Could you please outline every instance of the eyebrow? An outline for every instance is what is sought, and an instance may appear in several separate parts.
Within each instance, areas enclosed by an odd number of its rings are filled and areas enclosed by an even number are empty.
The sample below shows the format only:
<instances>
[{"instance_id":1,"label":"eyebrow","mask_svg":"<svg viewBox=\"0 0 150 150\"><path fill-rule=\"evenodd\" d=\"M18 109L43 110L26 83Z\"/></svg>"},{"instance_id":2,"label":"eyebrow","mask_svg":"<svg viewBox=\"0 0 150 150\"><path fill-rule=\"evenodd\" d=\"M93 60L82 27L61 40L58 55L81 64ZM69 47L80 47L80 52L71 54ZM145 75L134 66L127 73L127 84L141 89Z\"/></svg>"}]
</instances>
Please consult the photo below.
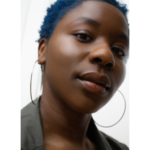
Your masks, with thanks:
<instances>
[{"instance_id":1,"label":"eyebrow","mask_svg":"<svg viewBox=\"0 0 150 150\"><path fill-rule=\"evenodd\" d=\"M77 19L77 21L89 24L90 25L97 27L100 27L100 23L95 20L92 19L87 17L81 17ZM126 41L129 41L129 39L127 35L121 33L121 34L118 35L118 37Z\"/></svg>"},{"instance_id":2,"label":"eyebrow","mask_svg":"<svg viewBox=\"0 0 150 150\"><path fill-rule=\"evenodd\" d=\"M118 37L124 40L129 41L129 39L127 35L123 34L119 34Z\"/></svg>"},{"instance_id":3,"label":"eyebrow","mask_svg":"<svg viewBox=\"0 0 150 150\"><path fill-rule=\"evenodd\" d=\"M86 17L80 17L77 21L83 22L88 24L91 25L98 27L100 26L100 23L90 18Z\"/></svg>"}]
</instances>

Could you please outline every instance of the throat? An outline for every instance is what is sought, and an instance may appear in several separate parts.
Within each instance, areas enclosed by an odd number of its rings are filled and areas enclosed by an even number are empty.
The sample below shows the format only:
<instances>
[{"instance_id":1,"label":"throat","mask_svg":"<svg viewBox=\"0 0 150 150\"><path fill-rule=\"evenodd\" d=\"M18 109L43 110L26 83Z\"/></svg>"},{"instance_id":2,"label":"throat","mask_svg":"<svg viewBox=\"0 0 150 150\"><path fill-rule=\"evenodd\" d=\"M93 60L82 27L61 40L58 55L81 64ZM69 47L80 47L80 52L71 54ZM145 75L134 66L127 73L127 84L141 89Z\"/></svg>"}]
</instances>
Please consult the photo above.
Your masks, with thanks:
<instances>
[{"instance_id":1,"label":"throat","mask_svg":"<svg viewBox=\"0 0 150 150\"><path fill-rule=\"evenodd\" d=\"M56 107L54 103L48 103L43 99L41 99L40 104L40 111L42 126L44 140L45 139L49 141L53 141L54 143L60 141L69 141L69 143L77 143L81 145L81 144L85 143L86 135L89 124L91 117L91 115L89 114L85 114L83 115L75 113L58 106ZM48 143L50 142L45 142Z\"/></svg>"}]
</instances>

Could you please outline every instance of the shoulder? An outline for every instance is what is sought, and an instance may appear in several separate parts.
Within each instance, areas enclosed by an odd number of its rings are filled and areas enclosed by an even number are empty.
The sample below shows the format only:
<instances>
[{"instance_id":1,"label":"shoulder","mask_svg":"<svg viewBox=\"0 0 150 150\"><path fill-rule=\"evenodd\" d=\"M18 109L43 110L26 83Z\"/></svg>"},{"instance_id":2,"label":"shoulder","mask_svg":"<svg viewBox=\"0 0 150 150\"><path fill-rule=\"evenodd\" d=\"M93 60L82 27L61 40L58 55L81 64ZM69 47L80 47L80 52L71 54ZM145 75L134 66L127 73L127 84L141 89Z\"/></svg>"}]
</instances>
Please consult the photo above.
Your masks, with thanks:
<instances>
[{"instance_id":1,"label":"shoulder","mask_svg":"<svg viewBox=\"0 0 150 150\"><path fill-rule=\"evenodd\" d=\"M30 103L28 105L24 107L21 111L21 148L24 149L29 149L29 150L34 148L33 139L34 141L34 132L33 134L34 128L33 124L34 122L34 116L35 114L33 110L32 111L33 106L32 105L34 104Z\"/></svg>"},{"instance_id":2,"label":"shoulder","mask_svg":"<svg viewBox=\"0 0 150 150\"><path fill-rule=\"evenodd\" d=\"M113 150L129 150L129 148L124 144L120 142L106 134L100 131L99 130L99 134L103 135L104 139L105 138L112 149Z\"/></svg>"},{"instance_id":3,"label":"shoulder","mask_svg":"<svg viewBox=\"0 0 150 150\"><path fill-rule=\"evenodd\" d=\"M33 133L32 130L34 125L36 114L36 108L34 108L35 106L31 103L30 103L24 107L21 111L21 140L25 140L25 138L30 139L26 137L30 136L29 135Z\"/></svg>"},{"instance_id":4,"label":"shoulder","mask_svg":"<svg viewBox=\"0 0 150 150\"><path fill-rule=\"evenodd\" d=\"M36 102L39 102L39 97L33 101L37 103L37 105L35 105L31 102L21 109L21 117L28 114L35 113L35 111L37 111L39 104Z\"/></svg>"},{"instance_id":5,"label":"shoulder","mask_svg":"<svg viewBox=\"0 0 150 150\"><path fill-rule=\"evenodd\" d=\"M35 105L31 103L28 104L28 105L24 107L21 111L21 148L24 150L28 150L40 148L43 146L43 141L42 132L40 116L39 107L39 103L36 104L38 105Z\"/></svg>"}]
</instances>

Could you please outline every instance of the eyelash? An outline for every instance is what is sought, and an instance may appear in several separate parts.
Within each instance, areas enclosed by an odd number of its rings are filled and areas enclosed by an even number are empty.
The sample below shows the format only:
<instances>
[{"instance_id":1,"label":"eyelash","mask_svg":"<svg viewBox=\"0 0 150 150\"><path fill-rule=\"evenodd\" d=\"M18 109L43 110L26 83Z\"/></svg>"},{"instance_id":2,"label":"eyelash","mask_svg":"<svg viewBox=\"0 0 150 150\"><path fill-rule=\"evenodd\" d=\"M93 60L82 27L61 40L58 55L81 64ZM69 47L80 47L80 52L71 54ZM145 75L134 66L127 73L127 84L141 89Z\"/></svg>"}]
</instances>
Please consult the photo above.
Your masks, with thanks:
<instances>
[{"instance_id":1,"label":"eyelash","mask_svg":"<svg viewBox=\"0 0 150 150\"><path fill-rule=\"evenodd\" d=\"M84 34L84 33L73 34L80 40L80 42L83 42L83 43L88 43L88 42L91 42L93 39L88 34ZM121 57L124 57L125 55L124 51L117 47L114 47L112 49L112 51ZM89 38L88 40L83 39L83 37L85 37L85 36ZM121 54L119 54L121 52ZM78 36L78 35L80 35ZM81 36L83 36L81 37ZM79 36L80 36L80 37Z\"/></svg>"},{"instance_id":2,"label":"eyelash","mask_svg":"<svg viewBox=\"0 0 150 150\"><path fill-rule=\"evenodd\" d=\"M112 51L121 57L124 57L125 55L124 51L117 47L113 47L112 50ZM118 53L122 52L121 53L121 54Z\"/></svg>"},{"instance_id":3,"label":"eyelash","mask_svg":"<svg viewBox=\"0 0 150 150\"><path fill-rule=\"evenodd\" d=\"M74 34L80 41L84 43L90 42L94 39L90 38L92 37L87 34L81 33L77 33L79 34ZM88 40L82 38L86 37L85 36L89 38ZM79 38L79 36L80 36L80 37ZM81 38L81 36L82 36L82 37Z\"/></svg>"}]
</instances>

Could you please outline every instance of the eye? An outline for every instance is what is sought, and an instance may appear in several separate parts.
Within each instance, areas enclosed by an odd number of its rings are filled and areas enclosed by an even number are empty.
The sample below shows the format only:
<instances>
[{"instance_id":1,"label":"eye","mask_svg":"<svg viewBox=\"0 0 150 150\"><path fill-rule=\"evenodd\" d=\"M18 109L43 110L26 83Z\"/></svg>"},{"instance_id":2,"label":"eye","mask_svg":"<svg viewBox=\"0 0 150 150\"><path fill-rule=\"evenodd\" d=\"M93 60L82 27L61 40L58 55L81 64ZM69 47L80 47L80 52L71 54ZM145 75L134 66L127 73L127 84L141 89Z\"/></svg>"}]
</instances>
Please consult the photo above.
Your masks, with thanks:
<instances>
[{"instance_id":1,"label":"eye","mask_svg":"<svg viewBox=\"0 0 150 150\"><path fill-rule=\"evenodd\" d=\"M113 47L112 50L114 52L118 55L122 57L126 55L125 54L124 51L117 47Z\"/></svg>"},{"instance_id":2,"label":"eye","mask_svg":"<svg viewBox=\"0 0 150 150\"><path fill-rule=\"evenodd\" d=\"M79 34L75 34L75 35L78 39L79 40L82 42L88 42L92 41L92 39L89 35L85 34L81 33L83 34L80 33Z\"/></svg>"}]
</instances>

